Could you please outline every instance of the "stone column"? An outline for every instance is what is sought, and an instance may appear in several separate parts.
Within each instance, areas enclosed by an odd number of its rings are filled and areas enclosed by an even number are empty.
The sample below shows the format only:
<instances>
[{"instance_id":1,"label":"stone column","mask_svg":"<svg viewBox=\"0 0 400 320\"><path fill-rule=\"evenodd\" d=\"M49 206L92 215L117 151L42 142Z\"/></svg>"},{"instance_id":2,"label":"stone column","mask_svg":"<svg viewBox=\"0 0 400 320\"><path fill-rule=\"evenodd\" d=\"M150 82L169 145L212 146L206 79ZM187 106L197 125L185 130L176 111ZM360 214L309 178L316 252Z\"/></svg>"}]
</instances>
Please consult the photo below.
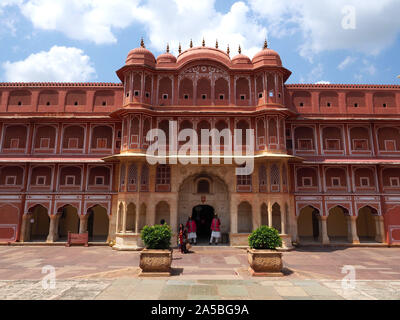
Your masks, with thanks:
<instances>
[{"instance_id":1,"label":"stone column","mask_svg":"<svg viewBox=\"0 0 400 320\"><path fill-rule=\"evenodd\" d=\"M351 239L351 242L354 244L358 244L360 243L359 238L357 234L357 228L356 223L357 217L355 216L351 216L349 220L350 220Z\"/></svg>"},{"instance_id":2,"label":"stone column","mask_svg":"<svg viewBox=\"0 0 400 320\"><path fill-rule=\"evenodd\" d=\"M124 203L123 201L122 217L122 233L126 233L126 229L127 215L127 209L125 201Z\"/></svg>"},{"instance_id":3,"label":"stone column","mask_svg":"<svg viewBox=\"0 0 400 320\"><path fill-rule=\"evenodd\" d=\"M300 243L300 239L298 233L298 217L296 214L295 219L295 226L293 230L294 230L294 232L293 236L296 242L299 243Z\"/></svg>"},{"instance_id":4,"label":"stone column","mask_svg":"<svg viewBox=\"0 0 400 320\"><path fill-rule=\"evenodd\" d=\"M29 231L30 225L30 218L29 214L24 214L22 220L21 231L20 242L29 241L30 239L30 235Z\"/></svg>"},{"instance_id":5,"label":"stone column","mask_svg":"<svg viewBox=\"0 0 400 320\"><path fill-rule=\"evenodd\" d=\"M281 234L287 234L286 229L286 216L285 212L286 208L285 206L281 206Z\"/></svg>"},{"instance_id":6,"label":"stone column","mask_svg":"<svg viewBox=\"0 0 400 320\"><path fill-rule=\"evenodd\" d=\"M322 216L320 217L321 225L321 236L322 244L329 244L330 242L329 235L328 237L327 225L327 221L328 217L324 216Z\"/></svg>"},{"instance_id":7,"label":"stone column","mask_svg":"<svg viewBox=\"0 0 400 320\"><path fill-rule=\"evenodd\" d=\"M51 215L50 218L50 222L49 233L46 242L47 242L51 243L56 241L58 238L58 219L57 215Z\"/></svg>"},{"instance_id":8,"label":"stone column","mask_svg":"<svg viewBox=\"0 0 400 320\"><path fill-rule=\"evenodd\" d=\"M82 214L82 215L79 216L80 220L79 233L82 234L87 232L87 226L88 218L87 216Z\"/></svg>"},{"instance_id":9,"label":"stone column","mask_svg":"<svg viewBox=\"0 0 400 320\"><path fill-rule=\"evenodd\" d=\"M271 201L268 201L268 226L271 227L273 226L272 221L272 205Z\"/></svg>"},{"instance_id":10,"label":"stone column","mask_svg":"<svg viewBox=\"0 0 400 320\"><path fill-rule=\"evenodd\" d=\"M119 204L117 208L116 219L115 232L116 234L119 233L119 223L121 216L120 210L119 208Z\"/></svg>"},{"instance_id":11,"label":"stone column","mask_svg":"<svg viewBox=\"0 0 400 320\"><path fill-rule=\"evenodd\" d=\"M177 208L178 208L177 204L178 200L177 199L173 199L170 204L170 223L173 233L176 233L178 228L177 226L178 222L178 215Z\"/></svg>"},{"instance_id":12,"label":"stone column","mask_svg":"<svg viewBox=\"0 0 400 320\"><path fill-rule=\"evenodd\" d=\"M376 241L381 243L385 243L385 236L384 225L384 221L383 216L374 216L376 228L375 226L376 232L375 242Z\"/></svg>"},{"instance_id":13,"label":"stone column","mask_svg":"<svg viewBox=\"0 0 400 320\"><path fill-rule=\"evenodd\" d=\"M238 232L238 223L237 218L238 220L237 211L237 206L235 201L231 200L230 208L231 216L231 228L230 232L234 234L237 234Z\"/></svg>"}]
</instances>

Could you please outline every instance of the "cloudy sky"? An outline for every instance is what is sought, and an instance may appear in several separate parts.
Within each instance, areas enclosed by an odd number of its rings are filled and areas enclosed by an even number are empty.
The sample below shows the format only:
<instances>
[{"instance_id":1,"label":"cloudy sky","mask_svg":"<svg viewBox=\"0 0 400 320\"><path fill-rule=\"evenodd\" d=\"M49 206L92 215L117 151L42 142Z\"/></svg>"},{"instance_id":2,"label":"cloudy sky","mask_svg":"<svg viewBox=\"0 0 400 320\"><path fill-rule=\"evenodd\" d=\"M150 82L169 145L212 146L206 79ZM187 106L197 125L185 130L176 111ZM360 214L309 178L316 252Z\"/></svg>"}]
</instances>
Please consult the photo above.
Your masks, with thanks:
<instances>
[{"instance_id":1,"label":"cloudy sky","mask_svg":"<svg viewBox=\"0 0 400 320\"><path fill-rule=\"evenodd\" d=\"M294 72L288 83L313 83L322 82L339 83L400 84L400 27L400 0L252 0L83 0L0 0L0 81L86 81L119 82L114 72L122 66L130 49L138 47L143 35L146 45L156 56L164 51L168 42L173 53L177 53L179 41L186 50L192 37L194 45L200 45L204 36L207 45L214 46L217 38L220 48L225 49L229 43L232 57L240 44L244 53L251 57L260 50L266 37L271 48L279 52L285 67Z\"/></svg>"}]
</instances>

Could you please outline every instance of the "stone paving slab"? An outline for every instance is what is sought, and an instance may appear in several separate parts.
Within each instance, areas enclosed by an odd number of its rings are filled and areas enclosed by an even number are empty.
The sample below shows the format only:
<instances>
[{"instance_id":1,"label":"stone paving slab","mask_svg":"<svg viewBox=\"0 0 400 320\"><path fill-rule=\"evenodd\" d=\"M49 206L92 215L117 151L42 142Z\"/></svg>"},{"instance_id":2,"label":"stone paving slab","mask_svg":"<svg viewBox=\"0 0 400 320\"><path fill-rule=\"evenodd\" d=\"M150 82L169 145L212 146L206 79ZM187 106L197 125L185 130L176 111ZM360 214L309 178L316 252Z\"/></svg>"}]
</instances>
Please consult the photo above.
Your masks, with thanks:
<instances>
[{"instance_id":1,"label":"stone paving slab","mask_svg":"<svg viewBox=\"0 0 400 320\"><path fill-rule=\"evenodd\" d=\"M43 289L41 281L24 280L14 281L0 281L0 300L17 300L21 299L36 300L111 300L115 299L122 300L236 300L344 300L378 300L382 299L395 300L400 300L400 280L394 283L390 281L372 281L362 282L358 288L357 281L354 289L344 289L340 287L340 281L335 281L338 285L332 286L332 281L304 280L300 283L292 280L287 280L291 285L283 286L273 280L268 286L260 284L266 280L253 281L246 284L240 281L233 280L229 282L209 284L205 284L198 281L175 281L171 284L168 280L117 279L119 280L57 280L54 289Z\"/></svg>"}]
</instances>

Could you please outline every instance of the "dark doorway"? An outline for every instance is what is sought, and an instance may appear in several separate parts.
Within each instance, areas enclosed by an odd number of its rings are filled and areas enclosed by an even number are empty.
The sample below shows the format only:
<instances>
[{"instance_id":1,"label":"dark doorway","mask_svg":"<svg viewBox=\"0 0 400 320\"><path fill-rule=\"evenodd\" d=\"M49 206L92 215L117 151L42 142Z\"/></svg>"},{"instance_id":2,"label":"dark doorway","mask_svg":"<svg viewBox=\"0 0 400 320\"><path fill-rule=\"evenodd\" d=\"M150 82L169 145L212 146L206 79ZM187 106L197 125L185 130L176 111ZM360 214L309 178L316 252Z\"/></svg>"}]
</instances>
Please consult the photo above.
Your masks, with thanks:
<instances>
[{"instance_id":1,"label":"dark doorway","mask_svg":"<svg viewBox=\"0 0 400 320\"><path fill-rule=\"evenodd\" d=\"M206 205L200 205L195 207L194 207L192 211L192 218L195 220L197 228L197 242L200 243L208 243L211 235L211 229L210 231L211 224L214 214L214 208L210 206Z\"/></svg>"},{"instance_id":2,"label":"dark doorway","mask_svg":"<svg viewBox=\"0 0 400 320\"><path fill-rule=\"evenodd\" d=\"M319 212L318 210L314 210L312 214L312 218L313 232L313 237L315 241L317 241L319 237Z\"/></svg>"}]
</instances>

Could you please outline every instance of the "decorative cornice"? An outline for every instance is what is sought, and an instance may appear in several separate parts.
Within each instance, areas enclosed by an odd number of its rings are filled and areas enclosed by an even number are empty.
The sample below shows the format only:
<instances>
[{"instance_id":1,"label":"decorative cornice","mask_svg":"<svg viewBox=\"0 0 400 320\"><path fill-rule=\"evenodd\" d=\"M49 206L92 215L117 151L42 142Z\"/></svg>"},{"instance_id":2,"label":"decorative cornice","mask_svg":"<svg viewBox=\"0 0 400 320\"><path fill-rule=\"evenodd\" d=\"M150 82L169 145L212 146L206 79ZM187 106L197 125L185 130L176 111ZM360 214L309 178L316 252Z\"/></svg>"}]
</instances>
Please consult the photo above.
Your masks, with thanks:
<instances>
[{"instance_id":1,"label":"decorative cornice","mask_svg":"<svg viewBox=\"0 0 400 320\"><path fill-rule=\"evenodd\" d=\"M285 86L289 89L314 89L318 88L331 89L400 89L400 85L391 85L389 84L385 85L363 84L286 84Z\"/></svg>"},{"instance_id":2,"label":"decorative cornice","mask_svg":"<svg viewBox=\"0 0 400 320\"><path fill-rule=\"evenodd\" d=\"M116 87L121 88L123 87L122 83L100 82L44 82L0 82L0 87Z\"/></svg>"}]
</instances>

